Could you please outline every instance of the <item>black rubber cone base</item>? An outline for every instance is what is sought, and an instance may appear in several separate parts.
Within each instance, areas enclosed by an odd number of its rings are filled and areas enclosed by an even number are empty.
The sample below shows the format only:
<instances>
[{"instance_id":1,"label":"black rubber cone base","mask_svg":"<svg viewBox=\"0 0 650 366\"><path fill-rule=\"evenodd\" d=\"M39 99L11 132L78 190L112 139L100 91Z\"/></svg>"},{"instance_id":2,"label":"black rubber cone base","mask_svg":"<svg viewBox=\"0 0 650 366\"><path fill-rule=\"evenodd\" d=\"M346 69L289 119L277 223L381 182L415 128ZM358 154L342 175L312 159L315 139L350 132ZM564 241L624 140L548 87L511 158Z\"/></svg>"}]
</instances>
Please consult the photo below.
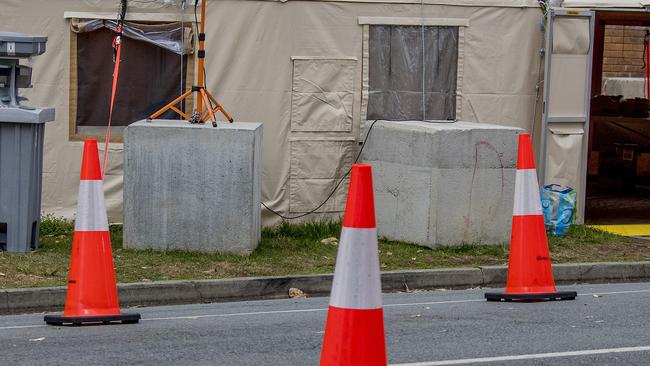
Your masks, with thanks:
<instances>
[{"instance_id":1,"label":"black rubber cone base","mask_svg":"<svg viewBox=\"0 0 650 366\"><path fill-rule=\"evenodd\" d=\"M140 314L134 313L124 313L119 315L101 316L71 317L67 317L60 315L47 315L43 318L46 324L59 326L66 325L78 326L83 325L90 325L113 324L118 323L127 324L138 323L141 318Z\"/></svg>"},{"instance_id":2,"label":"black rubber cone base","mask_svg":"<svg viewBox=\"0 0 650 366\"><path fill-rule=\"evenodd\" d=\"M577 292L573 291L559 291L561 292L547 293L523 294L488 293L485 293L485 298L489 301L544 301L567 300L573 300L577 297Z\"/></svg>"}]
</instances>

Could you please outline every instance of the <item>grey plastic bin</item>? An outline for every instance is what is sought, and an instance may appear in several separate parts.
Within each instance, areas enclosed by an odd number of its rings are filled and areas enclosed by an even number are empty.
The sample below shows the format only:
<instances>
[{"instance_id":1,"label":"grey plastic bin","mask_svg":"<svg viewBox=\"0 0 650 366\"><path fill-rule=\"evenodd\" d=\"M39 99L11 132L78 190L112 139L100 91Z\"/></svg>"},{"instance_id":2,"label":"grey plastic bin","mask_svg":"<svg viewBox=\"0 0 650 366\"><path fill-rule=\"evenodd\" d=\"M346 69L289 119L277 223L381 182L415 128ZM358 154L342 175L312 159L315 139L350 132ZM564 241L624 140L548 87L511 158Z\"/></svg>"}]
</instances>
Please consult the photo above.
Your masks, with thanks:
<instances>
[{"instance_id":1,"label":"grey plastic bin","mask_svg":"<svg viewBox=\"0 0 650 366\"><path fill-rule=\"evenodd\" d=\"M36 249L38 245L40 220L42 175L42 165L44 129L44 122L36 123L2 122L2 110L0 110L0 249L10 252L24 253Z\"/></svg>"},{"instance_id":2,"label":"grey plastic bin","mask_svg":"<svg viewBox=\"0 0 650 366\"><path fill-rule=\"evenodd\" d=\"M55 112L53 108L36 108L19 105L24 98L19 97L18 88L31 88L31 68L20 65L20 58L35 56L44 53L47 37L8 32L0 32L0 250L23 253L36 249L38 245L40 220L43 155L44 127L45 122L53 121Z\"/></svg>"}]
</instances>

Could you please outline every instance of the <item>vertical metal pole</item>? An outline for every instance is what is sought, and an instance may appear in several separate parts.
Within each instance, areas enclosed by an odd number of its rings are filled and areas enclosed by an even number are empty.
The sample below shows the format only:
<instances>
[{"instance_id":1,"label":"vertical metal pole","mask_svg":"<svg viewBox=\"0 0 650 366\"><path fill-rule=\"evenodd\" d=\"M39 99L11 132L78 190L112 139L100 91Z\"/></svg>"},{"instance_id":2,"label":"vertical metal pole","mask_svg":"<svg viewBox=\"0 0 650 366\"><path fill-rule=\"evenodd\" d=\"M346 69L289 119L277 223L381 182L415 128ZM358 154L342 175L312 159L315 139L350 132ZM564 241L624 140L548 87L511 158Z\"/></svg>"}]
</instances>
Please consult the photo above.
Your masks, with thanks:
<instances>
[{"instance_id":1,"label":"vertical metal pole","mask_svg":"<svg viewBox=\"0 0 650 366\"><path fill-rule=\"evenodd\" d=\"M547 143L548 113L548 107L550 92L550 80L553 34L553 23L555 15L554 9L549 9L547 18L546 33L545 55L544 80L542 85L544 89L542 111L542 118L540 130L540 152L538 162L538 181L542 187L545 183Z\"/></svg>"},{"instance_id":2,"label":"vertical metal pole","mask_svg":"<svg viewBox=\"0 0 650 366\"><path fill-rule=\"evenodd\" d=\"M198 74L198 82L197 84L199 88L204 88L204 66L205 54L204 45L205 41L201 34L205 34L205 22L206 4L206 0L201 0L201 19L200 23L199 46ZM203 111L203 102L202 98L198 97L197 100L197 111L202 114Z\"/></svg>"},{"instance_id":3,"label":"vertical metal pole","mask_svg":"<svg viewBox=\"0 0 650 366\"><path fill-rule=\"evenodd\" d=\"M422 0L420 5L421 9L421 36L422 40L421 44L422 48L422 66L421 70L422 74L422 99L421 103L422 111L422 121L426 121L426 106L425 87L426 79L425 75L426 65L425 66L426 61L425 32L425 21L424 0Z\"/></svg>"},{"instance_id":4,"label":"vertical metal pole","mask_svg":"<svg viewBox=\"0 0 650 366\"><path fill-rule=\"evenodd\" d=\"M584 224L585 218L587 181L588 168L589 150L590 118L590 113L591 90L593 75L593 62L595 35L595 12L591 11L589 16L590 26L590 41L588 57L588 71L586 80L585 105L585 119L583 130L581 167L580 171L578 193L578 201L576 213L576 223L580 224Z\"/></svg>"}]
</instances>

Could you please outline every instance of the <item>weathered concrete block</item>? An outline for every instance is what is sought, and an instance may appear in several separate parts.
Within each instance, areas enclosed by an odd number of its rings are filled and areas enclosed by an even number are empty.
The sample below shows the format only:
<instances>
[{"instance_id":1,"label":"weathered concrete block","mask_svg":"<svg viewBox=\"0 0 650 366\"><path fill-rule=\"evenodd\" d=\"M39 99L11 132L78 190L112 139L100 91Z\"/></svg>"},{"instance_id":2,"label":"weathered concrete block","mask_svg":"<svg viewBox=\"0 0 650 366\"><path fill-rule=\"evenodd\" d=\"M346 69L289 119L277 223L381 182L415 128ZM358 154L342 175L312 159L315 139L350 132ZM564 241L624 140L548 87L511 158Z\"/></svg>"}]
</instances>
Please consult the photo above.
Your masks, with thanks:
<instances>
[{"instance_id":1,"label":"weathered concrete block","mask_svg":"<svg viewBox=\"0 0 650 366\"><path fill-rule=\"evenodd\" d=\"M137 121L126 128L124 150L124 247L129 248L149 248L167 250L177 249L244 254L249 253L256 248L261 237L260 206L260 177L262 125L258 123L220 123L216 129L210 124L198 125L176 120Z\"/></svg>"},{"instance_id":2,"label":"weathered concrete block","mask_svg":"<svg viewBox=\"0 0 650 366\"><path fill-rule=\"evenodd\" d=\"M363 153L363 161L372 164L379 235L389 239L411 242L430 247L466 243L496 244L509 241L514 189L517 149L517 135L523 131L519 128L466 122L444 123L379 121L375 124Z\"/></svg>"}]
</instances>

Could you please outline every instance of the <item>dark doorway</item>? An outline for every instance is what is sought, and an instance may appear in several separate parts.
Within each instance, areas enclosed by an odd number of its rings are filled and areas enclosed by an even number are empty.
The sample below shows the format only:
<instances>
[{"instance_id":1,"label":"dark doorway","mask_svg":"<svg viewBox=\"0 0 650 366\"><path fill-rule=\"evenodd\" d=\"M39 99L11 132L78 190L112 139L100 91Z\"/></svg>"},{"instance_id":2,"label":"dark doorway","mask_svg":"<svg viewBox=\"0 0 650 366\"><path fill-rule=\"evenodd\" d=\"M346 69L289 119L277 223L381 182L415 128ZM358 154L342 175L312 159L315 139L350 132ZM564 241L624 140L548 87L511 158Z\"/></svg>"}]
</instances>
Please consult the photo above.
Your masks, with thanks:
<instances>
[{"instance_id":1,"label":"dark doorway","mask_svg":"<svg viewBox=\"0 0 650 366\"><path fill-rule=\"evenodd\" d=\"M644 41L650 33L650 13L638 11L596 11L593 58L588 165L585 213L585 224L650 224L650 125L647 81L644 76L647 65Z\"/></svg>"}]
</instances>

